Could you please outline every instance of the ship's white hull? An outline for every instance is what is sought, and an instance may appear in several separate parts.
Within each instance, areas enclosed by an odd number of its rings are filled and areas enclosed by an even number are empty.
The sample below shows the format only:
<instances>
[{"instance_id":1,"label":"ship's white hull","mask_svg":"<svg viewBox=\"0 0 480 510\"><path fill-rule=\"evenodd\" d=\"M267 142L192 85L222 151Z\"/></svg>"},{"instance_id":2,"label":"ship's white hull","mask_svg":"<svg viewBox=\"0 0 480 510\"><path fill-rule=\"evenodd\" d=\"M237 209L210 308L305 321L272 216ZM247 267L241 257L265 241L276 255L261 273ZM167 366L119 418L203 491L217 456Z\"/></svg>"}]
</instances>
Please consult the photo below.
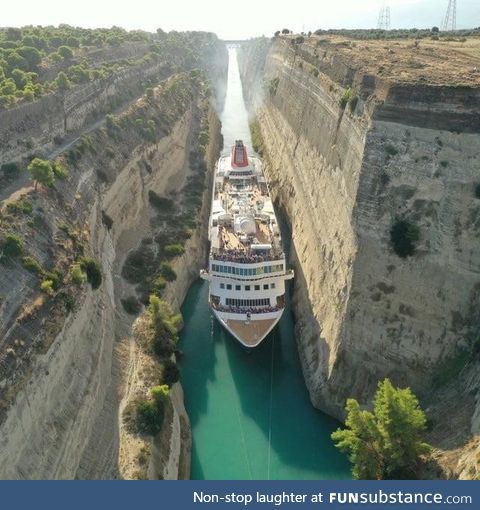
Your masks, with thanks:
<instances>
[{"instance_id":1,"label":"ship's white hull","mask_svg":"<svg viewBox=\"0 0 480 510\"><path fill-rule=\"evenodd\" d=\"M272 331L279 321L283 313L283 310L269 314L270 318L263 317L259 318L252 317L248 318L246 314L230 314L216 311L213 307L210 308L218 321L240 344L246 348L256 348L268 335Z\"/></svg>"},{"instance_id":2,"label":"ship's white hull","mask_svg":"<svg viewBox=\"0 0 480 510\"><path fill-rule=\"evenodd\" d=\"M293 278L293 271L288 269L282 247L280 230L261 165L261 161L257 157L248 158L244 142L236 141L231 157L221 157L216 165L212 193L212 203L209 225L210 254L207 269L201 271L201 277L209 282L209 304L217 320L245 348L256 348L273 329L281 318L285 305L285 281Z\"/></svg>"}]
</instances>

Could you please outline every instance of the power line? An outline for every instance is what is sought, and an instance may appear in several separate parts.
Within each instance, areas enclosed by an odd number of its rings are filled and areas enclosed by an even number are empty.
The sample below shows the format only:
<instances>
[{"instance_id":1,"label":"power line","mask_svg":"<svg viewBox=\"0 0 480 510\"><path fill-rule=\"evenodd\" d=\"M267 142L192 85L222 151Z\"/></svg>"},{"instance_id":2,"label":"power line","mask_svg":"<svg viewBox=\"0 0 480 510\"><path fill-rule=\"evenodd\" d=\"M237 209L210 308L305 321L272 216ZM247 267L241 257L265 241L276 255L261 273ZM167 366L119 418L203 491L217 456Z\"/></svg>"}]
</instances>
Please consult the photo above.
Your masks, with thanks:
<instances>
[{"instance_id":1,"label":"power line","mask_svg":"<svg viewBox=\"0 0 480 510\"><path fill-rule=\"evenodd\" d=\"M377 28L383 30L388 30L390 29L391 21L390 6L386 3L381 7L379 14L378 23Z\"/></svg>"},{"instance_id":2,"label":"power line","mask_svg":"<svg viewBox=\"0 0 480 510\"><path fill-rule=\"evenodd\" d=\"M456 31L456 24L457 4L457 0L449 0L447 11L445 17L443 21L442 28L443 31Z\"/></svg>"}]
</instances>

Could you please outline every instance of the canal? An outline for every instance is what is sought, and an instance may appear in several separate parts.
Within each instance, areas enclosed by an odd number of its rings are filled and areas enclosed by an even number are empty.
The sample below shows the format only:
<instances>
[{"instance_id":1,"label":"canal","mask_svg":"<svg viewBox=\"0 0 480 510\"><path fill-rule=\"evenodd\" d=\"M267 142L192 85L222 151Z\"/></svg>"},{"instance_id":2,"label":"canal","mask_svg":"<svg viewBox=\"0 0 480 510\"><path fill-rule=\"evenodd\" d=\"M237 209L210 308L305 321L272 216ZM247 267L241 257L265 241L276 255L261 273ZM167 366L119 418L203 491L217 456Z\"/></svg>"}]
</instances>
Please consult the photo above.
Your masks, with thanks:
<instances>
[{"instance_id":1,"label":"canal","mask_svg":"<svg viewBox=\"0 0 480 510\"><path fill-rule=\"evenodd\" d=\"M191 422L193 436L192 479L338 479L351 478L348 461L333 445L329 434L339 426L337 422L311 406L303 378L294 335L294 327L289 298L282 318L276 328L258 348L248 353L215 321L208 307L208 283L200 280L191 287L182 308L185 326L181 334L180 348L184 353L181 362L181 379L185 394L185 402ZM226 151L236 139L242 139L251 147L248 118L244 103L235 49L229 49L229 69L227 94L222 119L222 129ZM284 234L285 247L288 251L288 236Z\"/></svg>"}]
</instances>

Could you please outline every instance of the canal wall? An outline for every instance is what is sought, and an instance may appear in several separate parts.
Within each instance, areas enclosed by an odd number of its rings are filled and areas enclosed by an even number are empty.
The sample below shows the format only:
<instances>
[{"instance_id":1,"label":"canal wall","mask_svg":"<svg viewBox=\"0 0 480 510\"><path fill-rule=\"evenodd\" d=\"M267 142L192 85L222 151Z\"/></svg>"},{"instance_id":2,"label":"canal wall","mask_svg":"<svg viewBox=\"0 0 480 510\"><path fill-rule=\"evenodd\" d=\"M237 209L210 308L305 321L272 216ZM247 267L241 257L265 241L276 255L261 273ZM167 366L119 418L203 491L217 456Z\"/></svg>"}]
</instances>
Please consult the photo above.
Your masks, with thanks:
<instances>
[{"instance_id":1,"label":"canal wall","mask_svg":"<svg viewBox=\"0 0 480 510\"><path fill-rule=\"evenodd\" d=\"M478 477L478 468L473 461L479 448L479 399L478 320L480 293L480 204L474 193L478 177L479 125L480 87L465 70L465 85L457 75L446 83L444 74L429 86L416 74L405 85L396 78L365 70L369 64L361 59L377 46L361 50L355 45L314 37L298 42L291 37L253 40L242 47L239 58L245 98L258 128L256 143L263 152L270 187L277 202L287 213L292 227L292 246L295 275L294 307L296 318L296 336L305 379L313 405L342 420L346 399L353 397L368 406L379 381L387 377L400 386L407 382L419 396L433 424L430 439L436 448L437 470L427 476ZM391 230L400 219L414 225L419 234L414 255L402 259L392 248ZM463 358L463 363L449 379L444 374Z\"/></svg>"},{"instance_id":2,"label":"canal wall","mask_svg":"<svg viewBox=\"0 0 480 510\"><path fill-rule=\"evenodd\" d=\"M65 179L58 179L52 189L27 187L8 199L12 204L21 198L32 204L32 216L18 216L3 204L0 236L2 240L7 232L19 236L23 243L23 254L37 261L43 272L52 271L59 275L60 285L48 292L41 292L39 286L41 274L27 270L21 259L11 261L7 270L0 273L0 477L34 479L139 477L127 463L132 445L127 441L123 413L124 403L138 388L134 385L144 366L129 331L134 317L124 310L122 299L136 294L135 286L122 279L122 268L127 254L138 246L144 237L153 235L157 215L151 204L151 192L160 197L172 193L180 196L190 174L190 146L205 113L209 120L208 160L218 156L221 129L204 78L195 72L174 74L154 88L153 95L141 97L105 127L98 128L72 147L75 158L69 158L71 152L58 156L69 172ZM176 475L187 477L189 469L189 428L178 383L170 392L175 412L171 422L165 424L175 437L167 454L170 465L180 465ZM93 289L90 284L72 281L72 267L80 255L89 256L98 263L102 276L100 287ZM208 50L218 54L213 66L217 75L226 74L226 47L219 41ZM193 228L183 264L188 265L188 256L197 257L202 247L195 248L201 235ZM179 295L190 280L182 274L182 261L175 263L179 277L175 287ZM172 425L175 420L182 421L182 433ZM173 477L174 470L168 467L167 472ZM153 445L151 459L157 453ZM181 452L173 445L181 444Z\"/></svg>"}]
</instances>

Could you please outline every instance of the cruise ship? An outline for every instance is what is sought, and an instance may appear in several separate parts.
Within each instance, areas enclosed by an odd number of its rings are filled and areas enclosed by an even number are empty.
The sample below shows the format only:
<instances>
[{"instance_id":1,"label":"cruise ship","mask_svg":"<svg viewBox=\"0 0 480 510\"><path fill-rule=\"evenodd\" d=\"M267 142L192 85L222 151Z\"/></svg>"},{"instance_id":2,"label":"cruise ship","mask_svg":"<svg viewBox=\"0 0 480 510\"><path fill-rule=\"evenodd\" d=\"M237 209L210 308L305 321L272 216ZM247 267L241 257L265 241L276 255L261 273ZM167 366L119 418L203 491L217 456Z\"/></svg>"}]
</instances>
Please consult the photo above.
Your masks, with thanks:
<instances>
[{"instance_id":1,"label":"cruise ship","mask_svg":"<svg viewBox=\"0 0 480 510\"><path fill-rule=\"evenodd\" d=\"M279 321L285 306L285 281L293 278L293 271L287 268L277 219L259 158L248 156L246 145L239 139L232 148L230 156L221 157L216 164L213 187L211 212L209 222L209 234L210 248L208 269L202 270L200 276L209 282L209 305L220 324L246 348L257 347Z\"/></svg>"}]
</instances>

